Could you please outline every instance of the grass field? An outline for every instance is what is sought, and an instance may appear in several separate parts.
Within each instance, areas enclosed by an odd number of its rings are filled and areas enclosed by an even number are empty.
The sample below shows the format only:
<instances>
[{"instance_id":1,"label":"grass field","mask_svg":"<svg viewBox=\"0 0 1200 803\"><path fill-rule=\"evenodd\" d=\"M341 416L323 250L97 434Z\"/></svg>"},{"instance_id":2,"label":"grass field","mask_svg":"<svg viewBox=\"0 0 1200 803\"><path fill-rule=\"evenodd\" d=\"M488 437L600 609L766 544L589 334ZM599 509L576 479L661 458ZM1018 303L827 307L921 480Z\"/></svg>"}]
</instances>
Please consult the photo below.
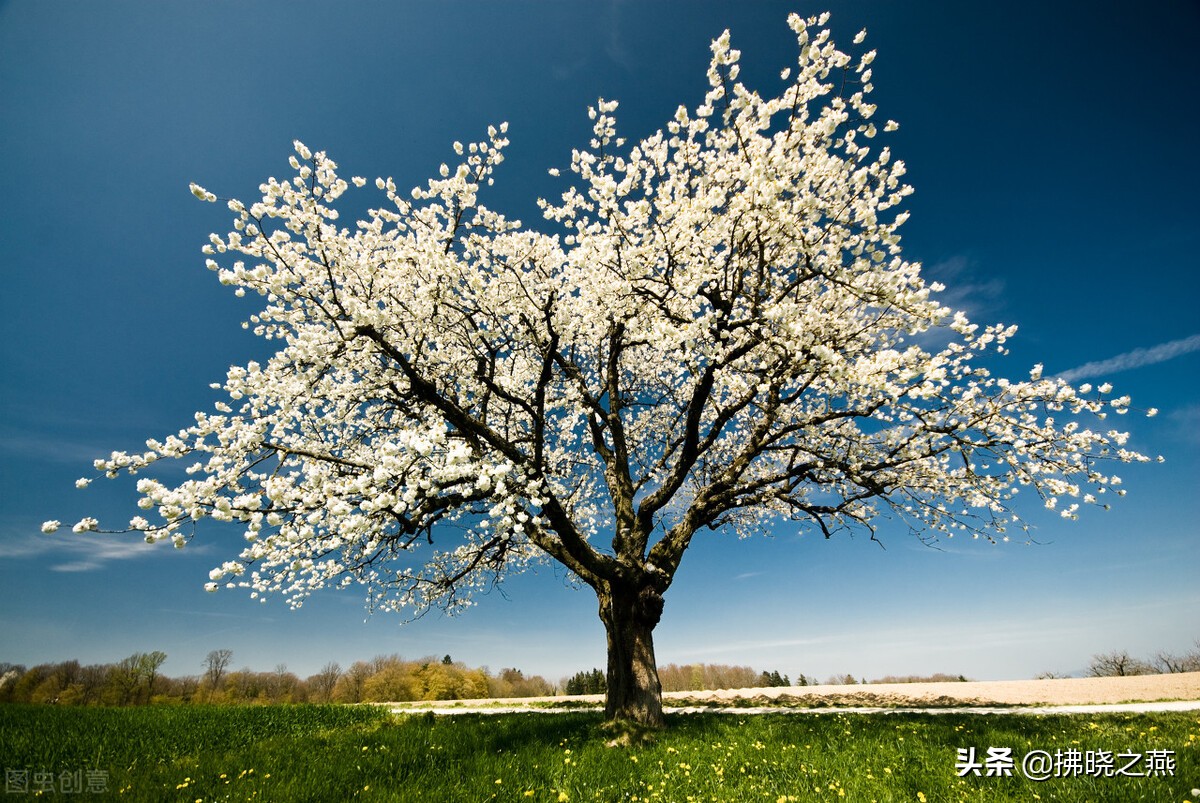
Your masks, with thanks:
<instances>
[{"instance_id":1,"label":"grass field","mask_svg":"<svg viewBox=\"0 0 1200 803\"><path fill-rule=\"evenodd\" d=\"M854 714L759 715L700 714L676 716L650 744L608 748L599 715L590 713L394 717L385 709L364 706L192 707L111 709L11 706L0 706L0 760L5 766L5 801L37 796L56 799L163 801L658 801L982 801L1005 800L1119 801L1186 801L1200 781L1200 713L1085 716ZM1026 755L1045 750L1053 777L1041 782L1027 778ZM1011 775L1004 759L988 761L988 748L1011 748ZM968 769L971 747L979 775Z\"/></svg>"}]
</instances>

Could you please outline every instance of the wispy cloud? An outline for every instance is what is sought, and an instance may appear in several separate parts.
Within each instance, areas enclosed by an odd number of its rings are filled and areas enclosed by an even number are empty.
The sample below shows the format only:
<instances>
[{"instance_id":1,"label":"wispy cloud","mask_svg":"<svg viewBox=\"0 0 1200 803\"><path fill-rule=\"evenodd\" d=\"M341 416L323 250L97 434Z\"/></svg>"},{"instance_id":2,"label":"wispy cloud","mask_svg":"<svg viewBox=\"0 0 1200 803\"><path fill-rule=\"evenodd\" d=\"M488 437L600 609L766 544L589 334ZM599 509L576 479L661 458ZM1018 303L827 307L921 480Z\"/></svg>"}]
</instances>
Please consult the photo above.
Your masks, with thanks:
<instances>
[{"instance_id":1,"label":"wispy cloud","mask_svg":"<svg viewBox=\"0 0 1200 803\"><path fill-rule=\"evenodd\" d=\"M36 559L44 561L50 570L58 572L81 572L99 569L112 562L139 558L152 554L161 555L166 551L172 551L169 545L148 543L133 535L122 536L118 535L86 534L44 535L38 534L25 537L14 537L10 535L0 542L0 560L23 560Z\"/></svg>"},{"instance_id":2,"label":"wispy cloud","mask_svg":"<svg viewBox=\"0 0 1200 803\"><path fill-rule=\"evenodd\" d=\"M978 278L974 261L967 255L957 255L922 267L922 278L928 283L937 282L945 288L933 296L934 300L954 311L960 311L973 321L980 319L995 320L1004 306L1005 283L1002 279L994 277L985 279ZM944 327L934 327L910 338L911 342L925 349L940 350L957 337L951 329Z\"/></svg>"},{"instance_id":3,"label":"wispy cloud","mask_svg":"<svg viewBox=\"0 0 1200 803\"><path fill-rule=\"evenodd\" d=\"M19 459L31 459L48 462L77 464L83 474L90 472L95 459L109 456L114 448L110 443L107 448L89 441L78 441L58 435L38 433L17 433L10 429L0 431L0 454L6 454Z\"/></svg>"},{"instance_id":4,"label":"wispy cloud","mask_svg":"<svg viewBox=\"0 0 1200 803\"><path fill-rule=\"evenodd\" d=\"M962 311L972 318L978 317L982 311L994 309L1002 302L1005 290L1005 281L994 276L982 280L977 277L976 265L969 256L957 255L923 267L922 272L926 281L937 281L947 288L937 295L937 300L953 309Z\"/></svg>"},{"instance_id":5,"label":"wispy cloud","mask_svg":"<svg viewBox=\"0 0 1200 803\"><path fill-rule=\"evenodd\" d=\"M1071 382L1084 378L1094 378L1158 363L1186 354L1200 350L1200 333L1189 337L1146 348L1139 348L1105 360L1090 362L1057 374L1058 378Z\"/></svg>"}]
</instances>

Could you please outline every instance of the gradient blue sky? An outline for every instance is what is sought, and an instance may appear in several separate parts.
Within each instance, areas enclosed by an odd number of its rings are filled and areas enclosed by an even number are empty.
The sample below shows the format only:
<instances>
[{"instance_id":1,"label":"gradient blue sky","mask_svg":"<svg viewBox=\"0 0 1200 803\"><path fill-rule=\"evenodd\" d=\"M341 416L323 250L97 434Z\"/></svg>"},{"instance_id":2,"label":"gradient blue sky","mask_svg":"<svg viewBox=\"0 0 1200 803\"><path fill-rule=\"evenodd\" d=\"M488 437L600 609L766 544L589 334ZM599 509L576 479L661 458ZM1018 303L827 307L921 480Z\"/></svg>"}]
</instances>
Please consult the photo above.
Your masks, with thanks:
<instances>
[{"instance_id":1,"label":"gradient blue sky","mask_svg":"<svg viewBox=\"0 0 1200 803\"><path fill-rule=\"evenodd\" d=\"M637 138L660 127L679 103L700 102L710 40L729 26L748 82L773 89L796 55L785 15L831 10L835 37L845 45L862 26L879 52L874 81L881 115L902 123L890 142L915 187L904 246L978 323L1002 321L1022 327L1004 372L1022 378L1033 364L1114 385L1157 418L1128 417L1134 446L1167 462L1123 470L1129 495L1111 512L1090 511L1073 525L1030 505L1039 545L954 542L936 551L885 525L883 550L864 537L826 540L785 528L749 541L708 534L688 553L656 634L659 661L735 663L811 676L952 672L986 680L1082 670L1093 653L1121 648L1141 656L1189 649L1200 634L1200 398L1198 71L1200 8L1194 1L1100 2L506 2L44 2L0 0L0 271L0 662L115 661L135 651L164 650L167 675L196 674L209 649L232 648L235 665L267 670L282 663L301 675L379 654L438 655L557 678L604 662L604 638L589 590L572 590L553 569L523 576L455 620L434 613L403 628L389 615L367 619L359 593L317 595L299 612L237 592L204 593L207 570L237 553L238 533L208 526L184 552L112 536L40 535L41 521L95 515L116 525L136 513L131 483L102 481L81 492L72 486L96 458L178 430L215 398L208 388L230 365L262 357L264 346L239 328L252 309L205 271L200 249L210 231L227 231L227 211L191 197L191 180L221 195L252 199L261 179L285 174L293 138L329 152L348 175L392 175L403 187L422 183L451 155L450 142L482 137L488 124L509 120L512 144L488 205L535 222L534 198L560 190L545 168L564 167L590 130L584 108L600 96L619 99L622 133Z\"/></svg>"}]
</instances>

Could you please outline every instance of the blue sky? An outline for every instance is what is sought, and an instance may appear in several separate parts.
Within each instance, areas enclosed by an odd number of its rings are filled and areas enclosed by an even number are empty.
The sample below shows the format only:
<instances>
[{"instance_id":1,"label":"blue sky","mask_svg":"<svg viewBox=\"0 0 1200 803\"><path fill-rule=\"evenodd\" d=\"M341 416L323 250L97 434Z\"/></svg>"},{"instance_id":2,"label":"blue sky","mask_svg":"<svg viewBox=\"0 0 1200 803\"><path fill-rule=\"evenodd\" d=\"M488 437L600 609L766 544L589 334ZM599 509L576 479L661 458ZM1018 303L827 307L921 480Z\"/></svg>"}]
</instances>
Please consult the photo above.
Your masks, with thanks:
<instances>
[{"instance_id":1,"label":"blue sky","mask_svg":"<svg viewBox=\"0 0 1200 803\"><path fill-rule=\"evenodd\" d=\"M1128 496L1113 510L1068 523L1030 506L1038 545L953 542L936 551L885 525L883 550L864 537L826 540L786 528L747 541L707 534L687 555L656 635L659 662L735 663L818 677L951 672L984 679L1079 671L1097 651L1187 651L1200 636L1200 314L1200 224L1196 42L1200 8L1190 0L1125 3L617 2L92 2L0 1L0 238L5 289L0 301L0 662L115 661L135 651L163 650L167 675L196 674L209 649L231 648L235 664L265 671L283 663L300 675L380 654L438 655L557 678L604 663L604 639L592 595L549 568L521 577L454 620L435 613L404 627L387 615L367 618L360 593L317 595L299 612L237 592L204 593L208 569L236 555L238 533L209 527L183 552L115 536L40 535L44 519L128 521L137 495L127 481L73 488L93 459L178 430L215 399L208 387L232 364L263 357L265 347L239 327L253 309L217 283L199 252L210 231L227 231L227 211L191 197L192 180L223 196L251 198L265 177L285 174L293 138L329 152L347 175L393 175L403 187L424 183L459 140L482 137L487 125L507 120L512 143L488 205L532 223L535 197L559 191L545 169L564 166L591 129L585 107L601 96L622 101L617 118L625 136L640 137L662 126L678 104L701 101L710 40L730 27L747 83L772 88L796 56L785 15L831 10L835 38L845 45L864 26L878 55L874 81L881 114L902 124L890 141L915 187L903 246L977 323L1013 322L1022 327L1003 371L1022 378L1034 362L1084 381L1108 381L1159 416L1124 420L1136 447L1167 462L1123 470Z\"/></svg>"}]
</instances>

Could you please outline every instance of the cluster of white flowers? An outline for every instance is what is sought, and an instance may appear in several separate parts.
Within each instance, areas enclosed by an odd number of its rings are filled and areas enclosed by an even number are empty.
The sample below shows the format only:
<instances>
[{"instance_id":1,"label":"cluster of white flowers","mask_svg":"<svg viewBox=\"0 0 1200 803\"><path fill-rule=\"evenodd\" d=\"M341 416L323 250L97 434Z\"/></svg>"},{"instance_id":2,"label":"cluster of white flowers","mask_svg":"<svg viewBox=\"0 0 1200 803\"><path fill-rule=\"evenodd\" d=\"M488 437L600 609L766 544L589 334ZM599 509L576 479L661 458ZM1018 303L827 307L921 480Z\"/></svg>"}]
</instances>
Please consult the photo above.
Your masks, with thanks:
<instances>
[{"instance_id":1,"label":"cluster of white flowers","mask_svg":"<svg viewBox=\"0 0 1200 803\"><path fill-rule=\"evenodd\" d=\"M668 584L696 531L728 525L747 535L779 516L806 521L825 533L895 515L922 534L1002 536L1015 521L1009 507L1020 486L1029 486L1054 510L1064 498L1092 503L1121 484L1102 465L1146 459L1124 448L1125 434L1092 430L1079 421L1127 411L1130 401L1044 377L1038 364L1023 383L994 377L976 362L981 353L1003 350L1015 327L979 327L935 301L917 266L900 255L905 166L876 144L869 50L856 60L834 47L823 20L791 16L800 55L779 94L766 98L738 82L739 56L726 32L713 43L707 96L694 111L681 106L662 130L628 147L617 133L616 102L596 103L591 147L571 154L571 180L558 202L539 202L553 234L530 230L479 203L508 142L505 125L489 129L487 140L452 148L461 161L402 198L392 178L375 180L386 201L352 226L340 225L336 202L349 188L327 155L295 142L291 179L263 182L258 203L229 202L234 229L204 247L221 282L265 300L247 325L280 347L267 363L232 367L221 386L230 400L142 454L115 453L95 465L103 475L137 474L164 457L193 460L184 483L139 480L140 508L158 513L160 523L135 518L130 528L182 546L181 528L204 517L243 524L246 544L239 557L213 570L207 587L236 586L283 594L298 605L317 587L363 582L374 606L456 609L478 590L539 559L554 558L593 586L612 576ZM952 343L932 354L917 336L938 327L951 333Z\"/></svg>"}]
</instances>

